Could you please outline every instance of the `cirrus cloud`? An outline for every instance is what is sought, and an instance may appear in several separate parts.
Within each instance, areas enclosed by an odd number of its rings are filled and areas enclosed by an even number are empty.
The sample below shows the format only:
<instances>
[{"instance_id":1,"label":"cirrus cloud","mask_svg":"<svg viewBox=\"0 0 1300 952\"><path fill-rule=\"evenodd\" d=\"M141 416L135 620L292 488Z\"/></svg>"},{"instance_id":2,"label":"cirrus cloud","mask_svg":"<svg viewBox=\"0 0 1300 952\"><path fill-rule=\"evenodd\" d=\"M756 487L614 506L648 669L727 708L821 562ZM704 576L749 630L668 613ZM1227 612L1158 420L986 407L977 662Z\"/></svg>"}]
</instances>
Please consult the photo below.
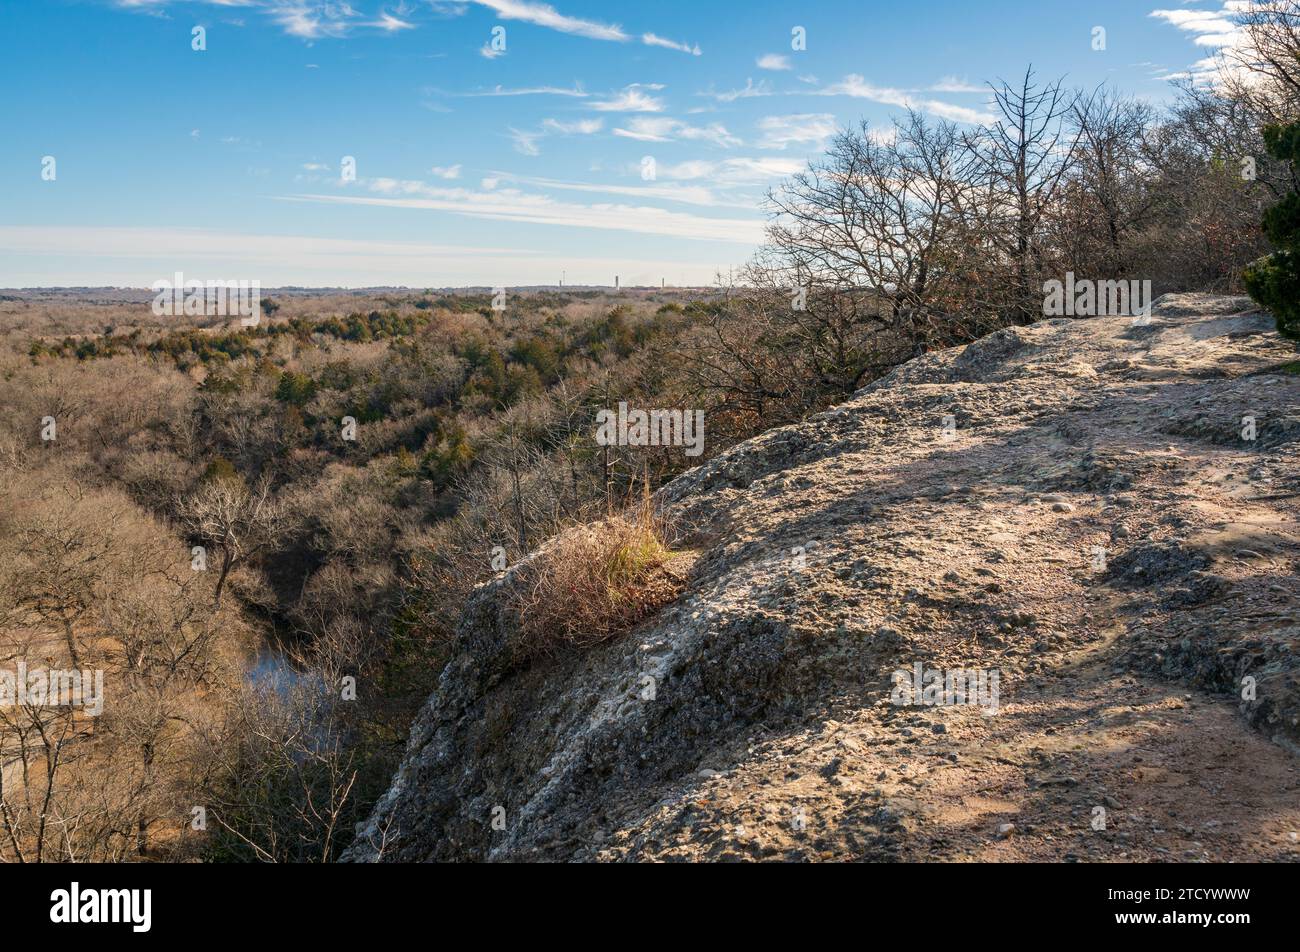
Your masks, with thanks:
<instances>
[{"instance_id":1,"label":"cirrus cloud","mask_svg":"<svg viewBox=\"0 0 1300 952\"><path fill-rule=\"evenodd\" d=\"M812 114L797 114L781 116L769 116L759 121L758 128L763 134L758 144L762 148L783 150L792 145L804 145L818 147L838 130L839 126L834 115L827 113Z\"/></svg>"},{"instance_id":2,"label":"cirrus cloud","mask_svg":"<svg viewBox=\"0 0 1300 952\"><path fill-rule=\"evenodd\" d=\"M995 117L991 113L953 104L938 100L919 98L904 90L876 86L867 82L860 74L849 74L839 82L817 90L815 94L826 96L843 96L866 99L874 102L928 113L953 121L977 125L994 121Z\"/></svg>"}]
</instances>

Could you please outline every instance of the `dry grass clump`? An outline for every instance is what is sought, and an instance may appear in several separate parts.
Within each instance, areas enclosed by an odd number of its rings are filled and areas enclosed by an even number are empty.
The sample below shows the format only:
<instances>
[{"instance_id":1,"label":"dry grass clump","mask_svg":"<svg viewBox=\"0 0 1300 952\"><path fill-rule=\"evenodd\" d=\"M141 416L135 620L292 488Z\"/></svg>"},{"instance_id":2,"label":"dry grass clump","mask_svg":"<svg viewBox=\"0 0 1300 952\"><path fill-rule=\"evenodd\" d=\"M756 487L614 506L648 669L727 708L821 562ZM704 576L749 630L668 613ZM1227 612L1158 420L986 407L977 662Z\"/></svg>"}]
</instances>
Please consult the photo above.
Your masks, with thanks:
<instances>
[{"instance_id":1,"label":"dry grass clump","mask_svg":"<svg viewBox=\"0 0 1300 952\"><path fill-rule=\"evenodd\" d=\"M510 605L520 624L520 648L525 655L550 654L566 646L590 646L622 632L676 598L686 582L681 572L685 558L669 549L666 527L646 503L628 513L568 530L554 539L521 569Z\"/></svg>"}]
</instances>

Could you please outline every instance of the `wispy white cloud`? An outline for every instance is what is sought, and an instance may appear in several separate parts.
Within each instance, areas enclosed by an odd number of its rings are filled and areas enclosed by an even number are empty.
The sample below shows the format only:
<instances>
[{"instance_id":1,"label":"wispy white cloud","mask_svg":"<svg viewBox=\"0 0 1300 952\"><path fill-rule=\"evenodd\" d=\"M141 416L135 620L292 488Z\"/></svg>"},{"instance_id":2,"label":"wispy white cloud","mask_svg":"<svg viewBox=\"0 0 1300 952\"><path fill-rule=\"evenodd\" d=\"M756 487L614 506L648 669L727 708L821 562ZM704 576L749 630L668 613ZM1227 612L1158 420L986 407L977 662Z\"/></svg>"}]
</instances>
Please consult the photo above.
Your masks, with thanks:
<instances>
[{"instance_id":1,"label":"wispy white cloud","mask_svg":"<svg viewBox=\"0 0 1300 952\"><path fill-rule=\"evenodd\" d=\"M1236 21L1236 17L1247 10L1253 4L1248 0L1221 0L1222 4L1218 10L1176 9L1156 9L1148 15L1161 20L1191 35L1194 45L1214 52L1199 59L1184 70L1163 73L1159 78L1171 81L1190 80L1199 85L1211 85L1221 80L1227 74L1235 74L1237 78L1248 83L1252 81L1251 74L1232 61L1247 45L1248 37Z\"/></svg>"},{"instance_id":2,"label":"wispy white cloud","mask_svg":"<svg viewBox=\"0 0 1300 952\"><path fill-rule=\"evenodd\" d=\"M551 29L592 39L619 42L627 42L633 38L619 25L611 24L564 15L548 4L523 0L471 0L473 2L491 9L503 19L521 21ZM652 32L643 32L640 37L642 43L649 46L665 48L697 56L702 55L699 45L671 40Z\"/></svg>"},{"instance_id":3,"label":"wispy white cloud","mask_svg":"<svg viewBox=\"0 0 1300 952\"><path fill-rule=\"evenodd\" d=\"M851 74L840 81L815 91L817 95L832 96L843 96L866 99L875 102L928 113L957 122L976 124L992 122L995 118L989 112L956 105L939 100L920 98L907 91L870 84L861 75Z\"/></svg>"},{"instance_id":4,"label":"wispy white cloud","mask_svg":"<svg viewBox=\"0 0 1300 952\"><path fill-rule=\"evenodd\" d=\"M418 8L402 0L392 10L382 9L374 19L367 20L345 0L191 0L212 6L258 8L288 35L310 41L325 38L344 38L357 29L373 29L392 34L417 28L410 15ZM602 41L629 42L636 39L619 25L563 14L550 4L528 0L465 0L458 2L427 0L420 9L434 16L453 17L465 15L471 4L489 9L502 20L522 22L560 32ZM643 44L700 56L702 52L698 44L676 41L653 32L643 32L638 37ZM165 16L165 6L177 0L112 0L118 8ZM491 60L504 55L506 51L493 49L486 43L478 52Z\"/></svg>"},{"instance_id":5,"label":"wispy white cloud","mask_svg":"<svg viewBox=\"0 0 1300 952\"><path fill-rule=\"evenodd\" d=\"M641 38L645 45L667 48L697 56L702 56L702 51L698 44L681 43L661 37L653 33L644 33Z\"/></svg>"},{"instance_id":6,"label":"wispy white cloud","mask_svg":"<svg viewBox=\"0 0 1300 952\"><path fill-rule=\"evenodd\" d=\"M720 102L727 103L742 99L771 96L775 94L767 80L761 80L756 85L752 79L747 79L745 88L721 92L717 92L711 89L698 95L708 97Z\"/></svg>"},{"instance_id":7,"label":"wispy white cloud","mask_svg":"<svg viewBox=\"0 0 1300 952\"><path fill-rule=\"evenodd\" d=\"M98 285L145 288L178 269L191 274L246 276L260 281L264 290L287 286L344 287L407 286L412 287L481 286L486 287L555 284L566 270L569 284L612 284L614 275L621 275L623 285L658 285L662 277L672 283L711 284L717 268L744 258L745 250L718 243L719 260L702 260L698 249L661 259L565 254L524 247L474 247L455 241L445 243L333 238L293 234L273 235L152 227L127 228L74 226L0 226L0 287Z\"/></svg>"},{"instance_id":8,"label":"wispy white cloud","mask_svg":"<svg viewBox=\"0 0 1300 952\"><path fill-rule=\"evenodd\" d=\"M401 19L386 12L381 12L378 19L364 25L392 33L415 28L415 24Z\"/></svg>"},{"instance_id":9,"label":"wispy white cloud","mask_svg":"<svg viewBox=\"0 0 1300 952\"><path fill-rule=\"evenodd\" d=\"M435 186L419 181L378 178L360 183L370 194L304 194L281 196L281 200L330 204L364 205L427 211L444 211L480 219L639 233L705 241L717 241L753 245L762 239L764 224L762 218L722 218L664 209L653 206L605 203L587 204L560 201L549 196L500 186L487 190Z\"/></svg>"},{"instance_id":10,"label":"wispy white cloud","mask_svg":"<svg viewBox=\"0 0 1300 952\"><path fill-rule=\"evenodd\" d=\"M455 180L460 178L462 167L461 163L443 167L437 166L430 168L430 174L444 180Z\"/></svg>"},{"instance_id":11,"label":"wispy white cloud","mask_svg":"<svg viewBox=\"0 0 1300 952\"><path fill-rule=\"evenodd\" d=\"M603 127L603 120L599 119L565 121L553 119L545 119L539 128L532 131L525 131L510 127L508 131L516 150L522 154L530 157L540 155L541 150L539 144L540 140L550 135L590 135L599 132Z\"/></svg>"},{"instance_id":12,"label":"wispy white cloud","mask_svg":"<svg viewBox=\"0 0 1300 952\"><path fill-rule=\"evenodd\" d=\"M465 97L505 97L547 95L580 98L585 98L590 95L582 89L580 85L576 85L572 88L545 86L514 88L508 88L499 85L489 90L453 94ZM433 89L425 89L426 93L431 94L439 91Z\"/></svg>"},{"instance_id":13,"label":"wispy white cloud","mask_svg":"<svg viewBox=\"0 0 1300 952\"><path fill-rule=\"evenodd\" d=\"M113 5L120 8L145 12L158 12L162 7L174 3L174 0L113 0ZM209 5L224 7L253 7L264 5L273 0L205 0Z\"/></svg>"},{"instance_id":14,"label":"wispy white cloud","mask_svg":"<svg viewBox=\"0 0 1300 952\"><path fill-rule=\"evenodd\" d=\"M509 127L508 132L513 141L516 151L527 156L536 156L540 154L540 149L537 143L544 133L538 132L529 132Z\"/></svg>"},{"instance_id":15,"label":"wispy white cloud","mask_svg":"<svg viewBox=\"0 0 1300 952\"><path fill-rule=\"evenodd\" d=\"M658 91L664 87L658 84L633 84L609 98L590 102L589 107L599 111L622 112L661 112L665 108L662 99L648 94L645 90Z\"/></svg>"},{"instance_id":16,"label":"wispy white cloud","mask_svg":"<svg viewBox=\"0 0 1300 952\"><path fill-rule=\"evenodd\" d=\"M972 83L964 79L948 76L928 88L930 92L959 94L972 93L988 93L988 88Z\"/></svg>"},{"instance_id":17,"label":"wispy white cloud","mask_svg":"<svg viewBox=\"0 0 1300 952\"><path fill-rule=\"evenodd\" d=\"M769 116L759 121L757 125L762 135L758 144L763 148L782 150L792 145L817 148L838 130L839 126L834 115L826 113L812 114L797 114L781 116Z\"/></svg>"},{"instance_id":18,"label":"wispy white cloud","mask_svg":"<svg viewBox=\"0 0 1300 952\"><path fill-rule=\"evenodd\" d=\"M739 185L762 184L794 174L804 168L804 161L774 157L736 157L720 161L692 160L680 163L660 166L657 172L661 177L685 181L708 179L711 184L724 185Z\"/></svg>"},{"instance_id":19,"label":"wispy white cloud","mask_svg":"<svg viewBox=\"0 0 1300 952\"><path fill-rule=\"evenodd\" d=\"M417 8L404 0L391 10L382 9L374 19L367 20L345 0L192 0L212 6L259 8L288 35L311 41L324 38L344 38L357 28L373 29L392 34L417 28L410 16ZM460 2L428 0L420 9L439 17L462 17L472 5L487 8L502 20L522 22L564 33L602 41L629 42L639 38L625 31L620 25L564 14L551 5L533 0L464 0ZM696 56L703 55L699 44L677 41L649 31L640 33L639 39L644 45L668 49ZM120 8L163 16L165 6L177 0L111 0ZM506 54L486 44L478 51L484 58L493 59Z\"/></svg>"},{"instance_id":20,"label":"wispy white cloud","mask_svg":"<svg viewBox=\"0 0 1300 952\"><path fill-rule=\"evenodd\" d=\"M630 38L619 26L563 15L550 5L526 0L471 0L476 4L492 9L501 19L521 21L566 33L599 40L625 42Z\"/></svg>"},{"instance_id":21,"label":"wispy white cloud","mask_svg":"<svg viewBox=\"0 0 1300 952\"><path fill-rule=\"evenodd\" d=\"M240 151L258 151L262 148L262 144L260 140L250 139L246 137L233 135L228 135L220 138L220 142L224 145L234 146Z\"/></svg>"},{"instance_id":22,"label":"wispy white cloud","mask_svg":"<svg viewBox=\"0 0 1300 952\"><path fill-rule=\"evenodd\" d=\"M389 241L338 239L304 236L282 236L241 234L182 228L77 226L0 226L0 247L15 251L25 241L28 253L97 254L123 257L200 255L212 258L252 257L282 252L288 248L314 255L342 257L360 252L369 254L404 253L458 253L477 257L526 254L524 249L509 247L478 247L460 244L418 244Z\"/></svg>"},{"instance_id":23,"label":"wispy white cloud","mask_svg":"<svg viewBox=\"0 0 1300 952\"><path fill-rule=\"evenodd\" d=\"M635 140L654 142L668 142L677 140L694 141L706 141L724 148L740 145L741 141L720 124L714 123L707 126L696 126L670 117L635 117L623 126L613 130L614 135Z\"/></svg>"},{"instance_id":24,"label":"wispy white cloud","mask_svg":"<svg viewBox=\"0 0 1300 952\"><path fill-rule=\"evenodd\" d=\"M564 121L548 118L542 122L543 130L560 134L575 135L590 135L599 132L603 127L603 120L599 119Z\"/></svg>"},{"instance_id":25,"label":"wispy white cloud","mask_svg":"<svg viewBox=\"0 0 1300 952\"><path fill-rule=\"evenodd\" d=\"M674 182L641 184L575 182L545 178L520 176L502 172L496 174L497 180L507 180L515 183L543 188L588 193L617 195L645 200L667 201L704 207L724 207L753 208L753 202L729 201L716 195L710 188L702 185L681 185Z\"/></svg>"},{"instance_id":26,"label":"wispy white cloud","mask_svg":"<svg viewBox=\"0 0 1300 952\"><path fill-rule=\"evenodd\" d=\"M758 68L771 71L789 71L793 69L789 56L770 53L759 57L756 62Z\"/></svg>"},{"instance_id":27,"label":"wispy white cloud","mask_svg":"<svg viewBox=\"0 0 1300 952\"><path fill-rule=\"evenodd\" d=\"M988 121L991 117L985 112L918 95L919 92L960 94L987 93L986 89L965 81L948 76L924 90L905 90L873 86L859 75L850 74L838 83L822 86L815 75L799 75L798 81L811 89L797 87L778 91L766 78L756 83L750 78L743 88L721 91L711 88L696 95L722 103L728 103L743 99L791 95L845 96L870 99L877 102L930 112L956 121L976 123ZM784 69L774 61L764 68L772 70ZM767 56L759 59L759 65L763 66ZM779 56L775 60L787 59Z\"/></svg>"},{"instance_id":28,"label":"wispy white cloud","mask_svg":"<svg viewBox=\"0 0 1300 952\"><path fill-rule=\"evenodd\" d=\"M338 38L346 35L358 14L346 3L337 5L294 3L274 6L268 15L289 35L303 39L312 40L328 37Z\"/></svg>"},{"instance_id":29,"label":"wispy white cloud","mask_svg":"<svg viewBox=\"0 0 1300 952\"><path fill-rule=\"evenodd\" d=\"M1151 12L1151 17L1163 20L1180 29L1194 34L1194 41L1197 45L1219 47L1231 45L1237 37L1238 26L1230 17L1244 5L1231 0L1219 11L1188 9L1159 9Z\"/></svg>"}]
</instances>

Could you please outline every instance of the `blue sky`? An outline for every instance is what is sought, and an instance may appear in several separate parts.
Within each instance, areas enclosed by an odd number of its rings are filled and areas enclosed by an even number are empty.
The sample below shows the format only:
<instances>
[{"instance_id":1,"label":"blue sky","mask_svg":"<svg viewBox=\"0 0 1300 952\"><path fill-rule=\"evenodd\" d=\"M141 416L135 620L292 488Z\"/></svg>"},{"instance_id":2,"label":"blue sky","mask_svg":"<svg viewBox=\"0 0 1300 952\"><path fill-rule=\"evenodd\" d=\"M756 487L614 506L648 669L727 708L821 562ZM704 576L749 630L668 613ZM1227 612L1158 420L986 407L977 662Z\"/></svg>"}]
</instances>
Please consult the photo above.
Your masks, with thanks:
<instances>
[{"instance_id":1,"label":"blue sky","mask_svg":"<svg viewBox=\"0 0 1300 952\"><path fill-rule=\"evenodd\" d=\"M978 121L988 110L983 81L1020 74L1028 64L1084 87L1108 81L1127 92L1161 102L1172 95L1170 80L1232 39L1222 2L1110 0L889 0L597 3L590 0L346 3L303 0L0 0L0 50L5 94L0 100L0 286L147 285L181 270L191 278L260 280L263 286L428 286L570 284L710 284L716 272L744 262L762 236L762 194L817 153L834 128L866 119L883 129L905 104L958 121ZM806 50L792 50L793 28L804 27ZM1096 26L1106 28L1106 50L1091 48ZM203 28L206 50L193 50L195 27ZM46 156L54 157L54 180L41 177ZM344 174L344 156L355 158L355 178Z\"/></svg>"}]
</instances>

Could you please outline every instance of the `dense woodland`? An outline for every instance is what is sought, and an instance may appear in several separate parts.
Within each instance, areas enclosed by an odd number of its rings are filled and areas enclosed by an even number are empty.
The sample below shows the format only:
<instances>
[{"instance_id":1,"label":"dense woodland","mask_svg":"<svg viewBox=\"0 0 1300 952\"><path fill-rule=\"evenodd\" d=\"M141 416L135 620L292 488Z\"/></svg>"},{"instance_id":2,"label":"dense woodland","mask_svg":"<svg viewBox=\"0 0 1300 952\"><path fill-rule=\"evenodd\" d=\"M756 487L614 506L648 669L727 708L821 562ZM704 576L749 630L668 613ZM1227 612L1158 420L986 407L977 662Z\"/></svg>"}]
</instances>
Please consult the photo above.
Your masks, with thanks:
<instances>
[{"instance_id":1,"label":"dense woodland","mask_svg":"<svg viewBox=\"0 0 1300 952\"><path fill-rule=\"evenodd\" d=\"M1265 147L1265 129L1300 117L1300 7L1286 2L1246 18L1251 43L1215 85L1190 83L1164 111L1109 89L1077 90L1033 72L989 88L998 123L979 129L908 114L893 129L845 129L811 168L771 192L769 242L733 285L692 292L553 291L510 294L504 311L481 293L271 294L260 325L153 318L146 304L13 295L0 302L0 663L105 669L108 706L99 719L59 708L0 708L0 858L15 861L174 859L331 861L391 778L413 717L446 662L459 609L474 586L571 526L600 523L698 461L669 446L604 453L592 438L596 411L615 404L704 410L707 458L752 435L825 409L914 356L1042 317L1043 282L1071 272L1094 279L1150 280L1156 290L1242 291L1243 269L1271 249L1260 220L1296 187L1296 166ZM343 438L344 418L356 420L356 440ZM56 439L42 439L46 418L56 422Z\"/></svg>"}]
</instances>

